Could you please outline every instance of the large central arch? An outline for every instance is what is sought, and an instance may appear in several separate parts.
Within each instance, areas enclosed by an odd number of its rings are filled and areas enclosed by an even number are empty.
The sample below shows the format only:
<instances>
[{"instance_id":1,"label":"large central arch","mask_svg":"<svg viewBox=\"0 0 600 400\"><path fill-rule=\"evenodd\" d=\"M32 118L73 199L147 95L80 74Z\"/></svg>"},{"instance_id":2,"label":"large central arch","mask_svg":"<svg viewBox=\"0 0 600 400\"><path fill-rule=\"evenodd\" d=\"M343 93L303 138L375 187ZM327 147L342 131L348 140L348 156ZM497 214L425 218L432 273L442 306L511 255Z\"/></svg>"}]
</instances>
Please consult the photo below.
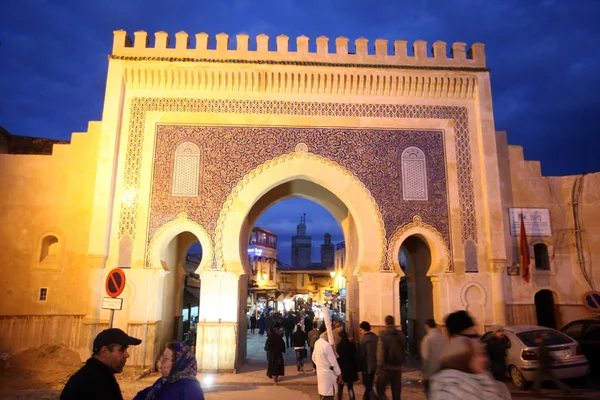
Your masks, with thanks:
<instances>
[{"instance_id":1,"label":"large central arch","mask_svg":"<svg viewBox=\"0 0 600 400\"><path fill-rule=\"evenodd\" d=\"M215 234L215 262L212 268L202 272L203 286L209 288L201 292L200 325L197 342L199 361L201 370L226 370L239 368L246 356L245 340L240 340L246 332L245 304L248 277L251 273L247 259L247 245L250 230L259 215L275 202L291 196L298 196L308 198L319 203L329 210L340 223L346 240L347 262L354 278L355 294L359 295L357 275L379 275L379 271L387 271L385 232L383 218L373 197L363 184L349 171L332 161L308 152L306 144L298 144L294 153L286 154L268 161L251 171L233 188L220 213ZM353 302L359 318L361 300L355 296ZM349 305L351 294L347 293ZM236 343L236 347L231 346L232 341ZM212 304L206 308L202 305Z\"/></svg>"},{"instance_id":2,"label":"large central arch","mask_svg":"<svg viewBox=\"0 0 600 400\"><path fill-rule=\"evenodd\" d=\"M382 216L374 199L364 185L352 173L331 160L303 151L298 151L268 161L252 171L241 180L229 196L220 215L215 237L216 267L239 275L250 272L244 262L247 253L245 235L248 231L251 220L256 218L253 208L266 194L277 187L293 181L302 180L310 182L325 189L341 201L348 211L348 223L342 223L349 253L355 254L353 270L356 275L364 270L375 271L388 268L385 262L385 230ZM327 207L328 199L317 199L313 195L312 199L318 201Z\"/></svg>"}]
</instances>

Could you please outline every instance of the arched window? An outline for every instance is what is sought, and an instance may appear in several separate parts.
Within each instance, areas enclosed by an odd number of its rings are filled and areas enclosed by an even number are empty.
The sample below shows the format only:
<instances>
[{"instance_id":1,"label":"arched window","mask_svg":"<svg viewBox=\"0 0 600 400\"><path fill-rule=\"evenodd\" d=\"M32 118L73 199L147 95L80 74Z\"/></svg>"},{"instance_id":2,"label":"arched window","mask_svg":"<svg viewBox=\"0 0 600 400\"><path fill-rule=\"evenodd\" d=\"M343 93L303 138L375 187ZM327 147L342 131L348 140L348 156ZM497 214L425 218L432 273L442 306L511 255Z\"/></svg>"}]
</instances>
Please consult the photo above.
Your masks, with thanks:
<instances>
[{"instance_id":1,"label":"arched window","mask_svg":"<svg viewBox=\"0 0 600 400\"><path fill-rule=\"evenodd\" d=\"M402 178L403 200L424 201L428 200L427 182L426 161L424 152L416 147L408 147L402 152L401 159Z\"/></svg>"},{"instance_id":2,"label":"arched window","mask_svg":"<svg viewBox=\"0 0 600 400\"><path fill-rule=\"evenodd\" d=\"M59 252L59 242L57 237L53 235L46 235L42 240L40 251L39 259L39 263L43 264L47 264L56 263Z\"/></svg>"},{"instance_id":3,"label":"arched window","mask_svg":"<svg viewBox=\"0 0 600 400\"><path fill-rule=\"evenodd\" d=\"M200 167L201 157L200 150L197 145L191 142L186 142L179 145L175 152L175 156L173 172L173 185L172 196L198 196Z\"/></svg>"},{"instance_id":4,"label":"arched window","mask_svg":"<svg viewBox=\"0 0 600 400\"><path fill-rule=\"evenodd\" d=\"M535 265L536 269L541 270L550 270L550 265L547 245L543 243L539 243L534 245L534 249Z\"/></svg>"}]
</instances>

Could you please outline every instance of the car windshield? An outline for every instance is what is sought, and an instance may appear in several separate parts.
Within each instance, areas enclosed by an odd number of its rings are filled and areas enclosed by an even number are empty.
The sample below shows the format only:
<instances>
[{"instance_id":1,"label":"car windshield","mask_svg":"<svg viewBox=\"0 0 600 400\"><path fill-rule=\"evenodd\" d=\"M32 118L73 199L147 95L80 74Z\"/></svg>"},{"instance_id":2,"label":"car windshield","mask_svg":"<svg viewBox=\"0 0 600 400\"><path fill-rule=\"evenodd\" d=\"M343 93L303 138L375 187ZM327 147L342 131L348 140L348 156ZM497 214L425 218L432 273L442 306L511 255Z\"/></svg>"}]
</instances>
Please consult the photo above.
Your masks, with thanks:
<instances>
[{"instance_id":1,"label":"car windshield","mask_svg":"<svg viewBox=\"0 0 600 400\"><path fill-rule=\"evenodd\" d=\"M548 330L539 330L523 332L516 335L526 346L531 347L536 347L536 337L541 334L545 335L546 341L547 346L558 345L562 345L571 343L572 341L570 338L559 332L554 330L546 329Z\"/></svg>"}]
</instances>

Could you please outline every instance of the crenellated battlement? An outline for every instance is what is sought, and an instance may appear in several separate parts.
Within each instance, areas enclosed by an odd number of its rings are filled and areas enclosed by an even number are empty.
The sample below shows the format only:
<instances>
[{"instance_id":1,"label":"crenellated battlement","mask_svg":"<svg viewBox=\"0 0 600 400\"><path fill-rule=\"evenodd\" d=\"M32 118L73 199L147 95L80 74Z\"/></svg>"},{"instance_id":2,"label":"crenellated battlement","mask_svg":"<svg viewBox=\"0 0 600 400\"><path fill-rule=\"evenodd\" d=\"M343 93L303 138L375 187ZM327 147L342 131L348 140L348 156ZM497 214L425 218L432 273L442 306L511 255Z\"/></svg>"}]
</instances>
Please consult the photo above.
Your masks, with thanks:
<instances>
[{"instance_id":1,"label":"crenellated battlement","mask_svg":"<svg viewBox=\"0 0 600 400\"><path fill-rule=\"evenodd\" d=\"M458 42L454 43L448 52L447 43L440 41L435 41L429 54L427 41L418 40L413 43L413 55L408 54L408 41L396 40L393 44L393 54L389 54L388 40L378 38L370 48L368 39L359 38L354 41L355 53L349 53L349 39L344 37L335 38L335 52L330 52L329 38L324 36L316 37L316 51L309 51L309 37L301 36L296 38L296 51L290 51L290 37L283 35L276 36L275 50L269 49L270 37L264 34L256 36L256 50L250 50L250 36L246 34L235 35L236 48L231 48L229 35L221 33L214 36L215 46L211 46L211 37L206 33L195 34L195 44L191 46L190 36L185 32L175 33L175 45L171 46L169 34L162 31L154 33L154 47L150 47L149 34L144 31L135 31L133 42L125 30L116 30L114 34L112 58L129 58L168 59L174 61L197 61L208 60L212 61L294 63L315 63L335 65L397 67L443 69L486 69L485 45L475 42L467 52L466 43Z\"/></svg>"}]
</instances>

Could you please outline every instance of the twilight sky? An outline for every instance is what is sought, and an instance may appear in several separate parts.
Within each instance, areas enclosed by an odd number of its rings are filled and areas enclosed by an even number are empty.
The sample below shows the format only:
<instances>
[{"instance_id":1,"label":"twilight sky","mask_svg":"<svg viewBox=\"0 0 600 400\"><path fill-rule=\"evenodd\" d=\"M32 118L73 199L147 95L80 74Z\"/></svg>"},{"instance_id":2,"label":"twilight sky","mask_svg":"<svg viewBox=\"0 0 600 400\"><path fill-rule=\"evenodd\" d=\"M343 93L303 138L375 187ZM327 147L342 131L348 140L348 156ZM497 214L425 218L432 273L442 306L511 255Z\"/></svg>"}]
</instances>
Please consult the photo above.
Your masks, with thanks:
<instances>
[{"instance_id":1,"label":"twilight sky","mask_svg":"<svg viewBox=\"0 0 600 400\"><path fill-rule=\"evenodd\" d=\"M191 35L200 32L256 35L263 32L273 39L280 34L289 35L292 47L296 36L305 35L311 38L311 50L315 45L314 39L321 35L329 36L331 47L336 36L348 37L352 43L358 37L369 38L371 47L376 38L389 39L390 47L395 39L426 40L430 46L437 39L450 44L457 41L486 43L488 66L491 70L496 130L508 130L509 144L524 145L526 159L541 160L544 175L566 175L600 170L599 144L600 134L596 120L600 110L600 0L420 0L408 1L340 0L319 1L311 0L221 0L217 1L169 0L0 0L0 124L14 134L62 139L69 139L72 132L86 131L87 121L101 119L108 55L111 51L113 30L124 29L131 34L137 30L146 30L153 39L153 32L163 30L172 35L182 29ZM280 226L287 231L294 230L301 212L307 212L310 232L319 244L325 231L340 235L335 225L325 226L322 208L292 201L266 211L260 222L264 226Z\"/></svg>"}]
</instances>

